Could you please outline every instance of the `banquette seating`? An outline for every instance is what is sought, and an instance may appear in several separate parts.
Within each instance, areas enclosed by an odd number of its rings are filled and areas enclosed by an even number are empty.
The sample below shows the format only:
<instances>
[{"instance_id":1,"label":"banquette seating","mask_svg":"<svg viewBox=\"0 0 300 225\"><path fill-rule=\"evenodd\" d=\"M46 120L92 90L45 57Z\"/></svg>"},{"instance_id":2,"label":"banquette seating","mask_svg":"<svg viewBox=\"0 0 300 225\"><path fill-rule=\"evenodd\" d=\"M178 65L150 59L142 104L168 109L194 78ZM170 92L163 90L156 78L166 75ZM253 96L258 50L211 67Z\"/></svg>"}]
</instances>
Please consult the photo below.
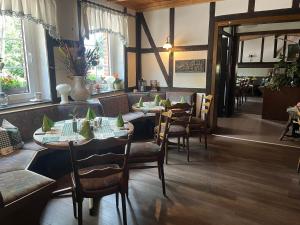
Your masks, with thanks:
<instances>
[{"instance_id":1,"label":"banquette seating","mask_svg":"<svg viewBox=\"0 0 300 225\"><path fill-rule=\"evenodd\" d=\"M84 116L88 107L92 107L98 115L102 114L102 109L99 103L92 104L82 103L75 103L66 105L52 105L33 109L4 113L0 115L1 122L4 118L18 127L21 133L24 144L23 148L15 151L9 155L0 157L0 221L5 222L5 225L20 225L28 224L32 225L39 224L40 216L56 185L54 180L40 174L37 164L44 164L39 161L49 154L48 150L39 146L32 141L33 132L40 127L43 116L45 114L55 121L70 118L69 113L73 111L74 107L78 107L78 112L80 116Z\"/></svg>"}]
</instances>

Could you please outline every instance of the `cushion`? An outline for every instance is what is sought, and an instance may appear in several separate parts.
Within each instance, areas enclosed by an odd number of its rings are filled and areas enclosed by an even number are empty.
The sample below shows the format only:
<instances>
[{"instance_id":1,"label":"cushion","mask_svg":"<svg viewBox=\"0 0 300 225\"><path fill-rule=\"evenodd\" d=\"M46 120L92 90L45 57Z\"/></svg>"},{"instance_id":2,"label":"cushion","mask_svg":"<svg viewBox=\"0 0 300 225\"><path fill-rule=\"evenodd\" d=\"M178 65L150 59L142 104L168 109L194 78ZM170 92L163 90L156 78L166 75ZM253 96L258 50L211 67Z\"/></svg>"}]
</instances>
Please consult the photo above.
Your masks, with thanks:
<instances>
[{"instance_id":1,"label":"cushion","mask_svg":"<svg viewBox=\"0 0 300 225\"><path fill-rule=\"evenodd\" d=\"M31 193L36 190L46 186L54 182L53 180L37 174L33 172L26 170L17 170L19 171L14 171L3 173L0 174L0 190L3 198L4 204L8 204L14 201Z\"/></svg>"},{"instance_id":2,"label":"cushion","mask_svg":"<svg viewBox=\"0 0 300 225\"><path fill-rule=\"evenodd\" d=\"M111 187L112 186L119 185L123 174L120 172L121 173L117 173L101 178L80 178L80 180L82 187L85 191L92 191L99 190ZM114 168L118 168L120 167L116 164L102 164L104 165L99 165L91 167L84 168L79 170L79 174L80 174L86 173L92 170L99 169L110 168L108 167ZM72 176L72 179L74 179L74 176Z\"/></svg>"},{"instance_id":3,"label":"cushion","mask_svg":"<svg viewBox=\"0 0 300 225\"><path fill-rule=\"evenodd\" d=\"M127 94L122 94L120 95L104 97L99 98L99 101L103 108L104 114L104 116L113 117L115 117L119 115L120 114L125 114L129 112L128 99Z\"/></svg>"},{"instance_id":4,"label":"cushion","mask_svg":"<svg viewBox=\"0 0 300 225\"><path fill-rule=\"evenodd\" d=\"M135 158L140 158L153 157L158 156L158 155L160 152L160 146L155 143L151 142L139 142L137 143L132 143L131 146L129 158L129 162L130 162Z\"/></svg>"},{"instance_id":5,"label":"cushion","mask_svg":"<svg viewBox=\"0 0 300 225\"><path fill-rule=\"evenodd\" d=\"M169 131L168 135L169 133L169 135L176 134L185 134L186 132L186 128L184 126L180 125L171 125ZM165 123L162 123L161 126L161 133L163 133L165 128ZM158 126L155 127L155 132L157 133L158 130Z\"/></svg>"},{"instance_id":6,"label":"cushion","mask_svg":"<svg viewBox=\"0 0 300 225\"><path fill-rule=\"evenodd\" d=\"M6 130L9 136L11 144L12 145L14 149L18 149L22 148L24 144L22 140L20 132L18 128L9 122L5 119L3 119L2 124L2 128Z\"/></svg>"},{"instance_id":7,"label":"cushion","mask_svg":"<svg viewBox=\"0 0 300 225\"><path fill-rule=\"evenodd\" d=\"M142 112L130 112L128 113L127 113L123 115L123 119L126 121L133 121L144 117L146 115Z\"/></svg>"},{"instance_id":8,"label":"cushion","mask_svg":"<svg viewBox=\"0 0 300 225\"><path fill-rule=\"evenodd\" d=\"M184 97L187 103L192 104L194 102L195 94L194 92L183 92L167 91L166 94L166 99L170 99L173 102L180 102L182 96L183 97Z\"/></svg>"},{"instance_id":9,"label":"cushion","mask_svg":"<svg viewBox=\"0 0 300 225\"><path fill-rule=\"evenodd\" d=\"M31 150L25 151L21 150L17 150L15 151L9 155L0 157L0 173L2 173L12 171L21 170L26 169L34 158L36 154L36 152L34 151L29 151Z\"/></svg>"},{"instance_id":10,"label":"cushion","mask_svg":"<svg viewBox=\"0 0 300 225\"><path fill-rule=\"evenodd\" d=\"M46 148L41 146L37 144L33 141L28 141L30 142L25 142L23 146L23 150L27 150L38 151L45 150Z\"/></svg>"},{"instance_id":11,"label":"cushion","mask_svg":"<svg viewBox=\"0 0 300 225\"><path fill-rule=\"evenodd\" d=\"M5 129L1 128L0 129L0 156L7 155L11 154L14 150L13 146L12 146L10 138L7 131Z\"/></svg>"}]
</instances>

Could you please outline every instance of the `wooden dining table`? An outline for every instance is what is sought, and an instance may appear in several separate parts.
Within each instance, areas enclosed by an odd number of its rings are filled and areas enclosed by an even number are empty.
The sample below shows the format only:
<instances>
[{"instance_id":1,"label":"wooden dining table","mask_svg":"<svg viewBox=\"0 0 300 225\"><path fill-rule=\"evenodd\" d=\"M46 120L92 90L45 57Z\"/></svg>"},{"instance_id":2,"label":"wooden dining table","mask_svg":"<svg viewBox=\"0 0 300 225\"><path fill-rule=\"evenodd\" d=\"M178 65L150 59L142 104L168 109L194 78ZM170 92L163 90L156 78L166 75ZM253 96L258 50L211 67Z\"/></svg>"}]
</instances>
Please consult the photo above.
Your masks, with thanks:
<instances>
[{"instance_id":1,"label":"wooden dining table","mask_svg":"<svg viewBox=\"0 0 300 225\"><path fill-rule=\"evenodd\" d=\"M33 135L33 139L37 144L41 146L49 149L60 150L69 150L69 142L72 141L85 142L89 140L87 140L77 132L73 132L72 120L64 120L53 123L54 125L49 132L43 132L41 128L37 129ZM117 118L105 117L101 117L101 123L98 128L93 128L94 138L98 139L119 138L125 137L134 132L134 127L132 123L124 121L124 127L117 127ZM72 188L69 186L65 187L65 188L57 190L53 192L53 196L58 196L64 194L71 193ZM80 130L81 125L84 119L78 119L77 124L78 130ZM100 119L99 117L95 119Z\"/></svg>"}]
</instances>

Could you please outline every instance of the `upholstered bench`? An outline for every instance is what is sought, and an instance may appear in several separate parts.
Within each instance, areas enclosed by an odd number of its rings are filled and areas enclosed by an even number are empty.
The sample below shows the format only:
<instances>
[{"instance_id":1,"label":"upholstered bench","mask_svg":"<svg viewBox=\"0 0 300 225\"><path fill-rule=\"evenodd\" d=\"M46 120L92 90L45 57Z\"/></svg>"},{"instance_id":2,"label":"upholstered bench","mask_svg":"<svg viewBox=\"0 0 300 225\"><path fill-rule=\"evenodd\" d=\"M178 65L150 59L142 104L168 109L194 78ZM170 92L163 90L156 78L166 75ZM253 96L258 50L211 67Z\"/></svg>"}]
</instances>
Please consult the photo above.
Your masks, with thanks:
<instances>
[{"instance_id":1,"label":"upholstered bench","mask_svg":"<svg viewBox=\"0 0 300 225\"><path fill-rule=\"evenodd\" d=\"M0 218L1 224L10 225L22 225L26 224L35 225L39 224L40 215L50 197L52 192L55 188L55 181L42 175L38 174L39 170L35 169L37 164L46 165L51 161L48 157L54 155L55 160L58 155L62 155L64 160L68 160L69 155L61 152L55 155L55 152L51 151L36 144L32 141L32 137L35 130L41 127L43 116L46 115L55 121L70 119L70 113L76 108L79 117L85 117L88 107L92 108L98 116L103 114L101 105L98 103L74 102L66 105L49 105L38 108L28 109L11 112L4 112L0 114L0 121L5 119L20 129L22 139L25 143L22 149L17 150L10 154L5 156L0 156ZM52 164L57 164L56 159ZM63 166L66 167L65 163ZM37 171L34 172L29 170Z\"/></svg>"}]
</instances>

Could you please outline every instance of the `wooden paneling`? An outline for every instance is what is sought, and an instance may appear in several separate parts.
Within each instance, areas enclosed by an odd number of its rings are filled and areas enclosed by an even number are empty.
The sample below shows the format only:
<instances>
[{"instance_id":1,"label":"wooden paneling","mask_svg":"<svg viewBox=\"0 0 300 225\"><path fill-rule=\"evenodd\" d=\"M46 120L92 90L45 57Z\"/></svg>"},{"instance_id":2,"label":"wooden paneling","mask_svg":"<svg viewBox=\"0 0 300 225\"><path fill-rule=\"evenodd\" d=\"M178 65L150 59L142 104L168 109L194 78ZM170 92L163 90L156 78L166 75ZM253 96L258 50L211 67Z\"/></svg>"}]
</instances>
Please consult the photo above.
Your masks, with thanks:
<instances>
[{"instance_id":1,"label":"wooden paneling","mask_svg":"<svg viewBox=\"0 0 300 225\"><path fill-rule=\"evenodd\" d=\"M162 8L175 8L175 7L188 5L200 3L214 2L219 1L223 1L221 0L108 0L110 1L135 10L138 11L144 11L157 9Z\"/></svg>"}]
</instances>

